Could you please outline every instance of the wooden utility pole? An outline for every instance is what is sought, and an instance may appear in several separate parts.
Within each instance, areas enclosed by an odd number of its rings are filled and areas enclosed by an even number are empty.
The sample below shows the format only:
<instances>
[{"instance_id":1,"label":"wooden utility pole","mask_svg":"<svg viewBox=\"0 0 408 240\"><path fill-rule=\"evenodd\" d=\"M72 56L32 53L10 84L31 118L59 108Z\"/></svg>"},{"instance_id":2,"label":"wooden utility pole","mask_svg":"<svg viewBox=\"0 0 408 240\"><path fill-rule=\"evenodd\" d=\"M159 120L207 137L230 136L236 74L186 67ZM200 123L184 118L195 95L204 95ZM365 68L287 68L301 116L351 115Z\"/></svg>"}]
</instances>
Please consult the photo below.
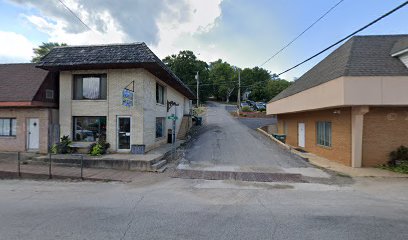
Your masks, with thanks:
<instances>
[{"instance_id":1,"label":"wooden utility pole","mask_svg":"<svg viewBox=\"0 0 408 240\"><path fill-rule=\"evenodd\" d=\"M238 111L239 112L241 108L241 84L240 75L240 71L238 68L238 93L237 97Z\"/></svg>"},{"instance_id":2,"label":"wooden utility pole","mask_svg":"<svg viewBox=\"0 0 408 240\"><path fill-rule=\"evenodd\" d=\"M196 93L197 97L197 109L199 106L199 73L197 70L197 73L195 77L197 82L197 95Z\"/></svg>"}]
</instances>

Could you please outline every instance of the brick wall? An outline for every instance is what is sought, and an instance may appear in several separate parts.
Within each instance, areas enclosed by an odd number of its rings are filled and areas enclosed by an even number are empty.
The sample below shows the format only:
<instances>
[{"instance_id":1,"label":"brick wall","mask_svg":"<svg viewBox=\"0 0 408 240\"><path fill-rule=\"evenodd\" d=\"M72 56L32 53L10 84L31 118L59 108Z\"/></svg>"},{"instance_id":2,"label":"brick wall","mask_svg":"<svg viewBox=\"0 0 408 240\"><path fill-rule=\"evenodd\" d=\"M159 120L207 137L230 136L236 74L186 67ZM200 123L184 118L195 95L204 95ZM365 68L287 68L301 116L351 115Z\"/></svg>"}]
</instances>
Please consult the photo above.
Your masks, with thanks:
<instances>
[{"instance_id":1,"label":"brick wall","mask_svg":"<svg viewBox=\"0 0 408 240\"><path fill-rule=\"evenodd\" d=\"M48 130L50 118L51 116L50 111L57 111L44 108L13 108L7 109L0 109L0 118L16 118L16 122L17 126L16 131L16 137L0 137L0 151L9 152L20 151L24 152L27 148L27 122L29 118L39 118L39 148L38 152L43 153L48 153Z\"/></svg>"},{"instance_id":2,"label":"brick wall","mask_svg":"<svg viewBox=\"0 0 408 240\"><path fill-rule=\"evenodd\" d=\"M402 145L408 146L408 107L370 107L370 111L364 115L363 150L363 167L370 167L386 163L389 159L389 153Z\"/></svg>"},{"instance_id":3,"label":"brick wall","mask_svg":"<svg viewBox=\"0 0 408 240\"><path fill-rule=\"evenodd\" d=\"M305 123L305 150L309 152L313 153L348 166L351 166L351 108L339 108L335 110L340 110L340 114L333 114L334 109L304 112L300 113L282 114L278 115L278 130L280 134L284 134L284 127L286 124L287 134L287 143L292 146L297 147L298 145L298 123ZM316 121L330 121L332 124L332 147L324 147L316 144Z\"/></svg>"},{"instance_id":4,"label":"brick wall","mask_svg":"<svg viewBox=\"0 0 408 240\"><path fill-rule=\"evenodd\" d=\"M60 113L61 135L67 135L72 136L73 127L72 116L107 116L107 140L111 145L111 151L117 150L117 116L131 116L131 144L145 144L147 151L151 149L167 142L167 129L171 127L171 121L166 119L165 133L165 137L158 139L155 138L156 122L156 117L166 117L174 112L174 107L167 113L167 100L176 102L180 104L177 111L179 119L177 122L177 133L182 118L185 106L185 97L143 68L136 69L117 69L78 71L63 71L60 75ZM107 100L72 100L72 74L99 74L102 73L107 73ZM129 108L122 105L122 90L132 82L134 80L135 93L134 106ZM166 86L166 96L164 105L156 104L156 82Z\"/></svg>"}]
</instances>

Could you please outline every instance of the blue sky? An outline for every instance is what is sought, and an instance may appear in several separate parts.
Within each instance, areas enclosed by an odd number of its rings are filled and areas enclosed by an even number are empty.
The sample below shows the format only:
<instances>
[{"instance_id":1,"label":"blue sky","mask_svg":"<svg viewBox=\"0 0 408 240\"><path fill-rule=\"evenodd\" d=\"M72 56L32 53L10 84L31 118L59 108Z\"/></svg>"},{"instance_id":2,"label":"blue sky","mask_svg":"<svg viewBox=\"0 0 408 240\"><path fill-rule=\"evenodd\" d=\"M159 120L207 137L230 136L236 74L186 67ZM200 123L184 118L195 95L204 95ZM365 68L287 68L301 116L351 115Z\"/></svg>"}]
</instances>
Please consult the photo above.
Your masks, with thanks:
<instances>
[{"instance_id":1,"label":"blue sky","mask_svg":"<svg viewBox=\"0 0 408 240\"><path fill-rule=\"evenodd\" d=\"M275 52L307 27L340 0L205 0L123 0L119 1L97 0L63 0L92 30L88 30L76 19L56 0L0 0L0 62L23 62L31 60L32 48L43 42L52 41L65 42L71 45L145 41L160 58L184 49L193 50L204 61L213 61L220 58L240 67L253 67L261 64ZM263 66L273 73L281 72L310 56L404 2L405 0L346 0L287 49ZM408 6L392 15L359 34L361 35L384 34L408 34ZM289 80L301 76L331 51L282 76Z\"/></svg>"}]
</instances>

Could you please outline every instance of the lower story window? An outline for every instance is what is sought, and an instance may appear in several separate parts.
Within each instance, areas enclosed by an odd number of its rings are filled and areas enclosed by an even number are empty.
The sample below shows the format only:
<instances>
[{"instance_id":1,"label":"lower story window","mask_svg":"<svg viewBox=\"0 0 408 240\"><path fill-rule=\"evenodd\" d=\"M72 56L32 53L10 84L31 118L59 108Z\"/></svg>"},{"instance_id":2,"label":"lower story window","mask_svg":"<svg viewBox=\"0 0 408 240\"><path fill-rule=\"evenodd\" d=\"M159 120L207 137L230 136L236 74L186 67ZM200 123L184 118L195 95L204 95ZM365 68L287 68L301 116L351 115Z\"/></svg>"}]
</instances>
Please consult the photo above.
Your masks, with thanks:
<instances>
[{"instance_id":1,"label":"lower story window","mask_svg":"<svg viewBox=\"0 0 408 240\"><path fill-rule=\"evenodd\" d=\"M0 136L16 136L16 119L14 118L0 118Z\"/></svg>"},{"instance_id":2,"label":"lower story window","mask_svg":"<svg viewBox=\"0 0 408 240\"><path fill-rule=\"evenodd\" d=\"M101 117L73 117L74 127L73 137L74 141L90 142L94 142L98 140L100 138L106 138L106 117L105 117L99 116Z\"/></svg>"},{"instance_id":3,"label":"lower story window","mask_svg":"<svg viewBox=\"0 0 408 240\"><path fill-rule=\"evenodd\" d=\"M165 118L163 117L157 117L156 120L156 138L160 138L164 136L165 120Z\"/></svg>"},{"instance_id":4,"label":"lower story window","mask_svg":"<svg viewBox=\"0 0 408 240\"><path fill-rule=\"evenodd\" d=\"M322 146L331 147L332 143L332 127L331 122L324 121L320 121L316 123L317 139L317 144Z\"/></svg>"}]
</instances>

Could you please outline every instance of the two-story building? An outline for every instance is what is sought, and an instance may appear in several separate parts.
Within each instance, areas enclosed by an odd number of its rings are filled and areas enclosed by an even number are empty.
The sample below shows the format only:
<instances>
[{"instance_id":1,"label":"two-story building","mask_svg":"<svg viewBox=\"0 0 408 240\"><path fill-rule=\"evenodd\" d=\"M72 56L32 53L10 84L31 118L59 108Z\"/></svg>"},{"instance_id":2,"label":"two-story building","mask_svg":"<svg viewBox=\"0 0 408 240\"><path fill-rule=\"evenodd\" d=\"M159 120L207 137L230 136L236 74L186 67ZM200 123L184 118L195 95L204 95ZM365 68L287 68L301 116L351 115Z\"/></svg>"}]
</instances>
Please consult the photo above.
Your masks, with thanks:
<instances>
[{"instance_id":1,"label":"two-story building","mask_svg":"<svg viewBox=\"0 0 408 240\"><path fill-rule=\"evenodd\" d=\"M133 144L145 145L147 151L167 142L167 133L173 126L173 120L168 118L174 114L177 116L176 125L176 136L180 129L188 127L191 101L195 96L191 90L143 43L136 43L132 44L121 44L59 47L52 49L37 66L42 69L59 73L59 113L60 135L68 135L74 142L86 146L100 138L105 138L111 145L110 151L119 152L129 152Z\"/></svg>"},{"instance_id":2,"label":"two-story building","mask_svg":"<svg viewBox=\"0 0 408 240\"><path fill-rule=\"evenodd\" d=\"M355 36L346 42L298 79L289 87L280 93L267 104L267 114L276 114L278 121L278 133L286 135L286 143L292 146L324 157L348 166L357 167L371 167L386 163L389 159L389 153L402 145L408 146L408 35L382 35L378 36Z\"/></svg>"}]
</instances>

